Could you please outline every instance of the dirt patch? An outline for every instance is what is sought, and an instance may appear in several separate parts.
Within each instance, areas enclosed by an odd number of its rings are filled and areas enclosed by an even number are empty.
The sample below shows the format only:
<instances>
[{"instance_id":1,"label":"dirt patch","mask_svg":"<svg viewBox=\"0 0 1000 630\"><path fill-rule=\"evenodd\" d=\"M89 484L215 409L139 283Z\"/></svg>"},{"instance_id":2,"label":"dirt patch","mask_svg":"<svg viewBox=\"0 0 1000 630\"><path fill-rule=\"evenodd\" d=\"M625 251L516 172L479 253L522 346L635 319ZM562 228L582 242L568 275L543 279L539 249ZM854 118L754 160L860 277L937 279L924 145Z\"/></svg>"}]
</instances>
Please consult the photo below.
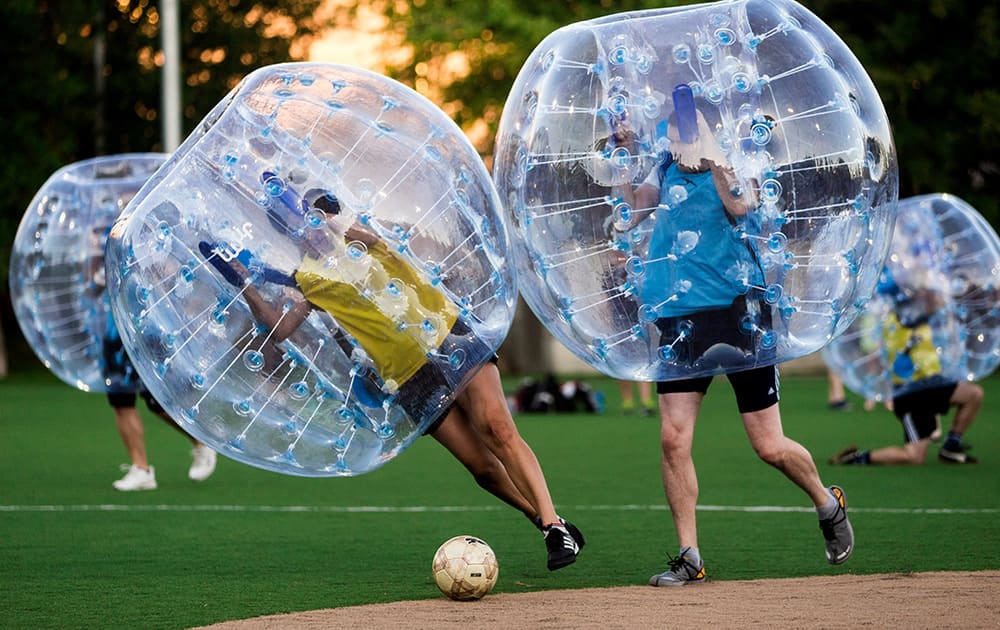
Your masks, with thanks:
<instances>
[{"instance_id":1,"label":"dirt patch","mask_svg":"<svg viewBox=\"0 0 1000 630\"><path fill-rule=\"evenodd\" d=\"M475 602L455 602L442 598L273 615L206 626L215 630L314 630L338 627L395 630L403 628L547 628L552 629L686 627L743 628L747 627L834 628L1000 628L1000 571L983 571L839 576L720 582L673 588L634 587L545 591L525 594L495 594Z\"/></svg>"}]
</instances>

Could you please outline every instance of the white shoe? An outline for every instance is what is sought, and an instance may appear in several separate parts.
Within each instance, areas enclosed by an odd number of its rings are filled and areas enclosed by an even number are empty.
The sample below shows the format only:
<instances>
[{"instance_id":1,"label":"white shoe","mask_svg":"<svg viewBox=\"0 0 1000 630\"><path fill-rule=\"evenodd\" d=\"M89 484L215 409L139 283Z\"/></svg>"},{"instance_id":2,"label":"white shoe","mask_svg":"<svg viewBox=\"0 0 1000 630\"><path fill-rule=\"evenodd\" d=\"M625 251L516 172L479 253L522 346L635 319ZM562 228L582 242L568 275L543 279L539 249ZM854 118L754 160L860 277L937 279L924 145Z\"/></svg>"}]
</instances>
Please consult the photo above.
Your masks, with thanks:
<instances>
[{"instance_id":1,"label":"white shoe","mask_svg":"<svg viewBox=\"0 0 1000 630\"><path fill-rule=\"evenodd\" d=\"M150 465L148 470L144 470L134 465L123 465L121 469L128 472L122 479L113 482L113 487L120 491L155 490L157 486L155 475L154 467Z\"/></svg>"},{"instance_id":2,"label":"white shoe","mask_svg":"<svg viewBox=\"0 0 1000 630\"><path fill-rule=\"evenodd\" d=\"M215 451L203 444L198 444L192 451L193 460L189 472L189 478L194 481L203 481L212 475L216 467L217 455Z\"/></svg>"}]
</instances>

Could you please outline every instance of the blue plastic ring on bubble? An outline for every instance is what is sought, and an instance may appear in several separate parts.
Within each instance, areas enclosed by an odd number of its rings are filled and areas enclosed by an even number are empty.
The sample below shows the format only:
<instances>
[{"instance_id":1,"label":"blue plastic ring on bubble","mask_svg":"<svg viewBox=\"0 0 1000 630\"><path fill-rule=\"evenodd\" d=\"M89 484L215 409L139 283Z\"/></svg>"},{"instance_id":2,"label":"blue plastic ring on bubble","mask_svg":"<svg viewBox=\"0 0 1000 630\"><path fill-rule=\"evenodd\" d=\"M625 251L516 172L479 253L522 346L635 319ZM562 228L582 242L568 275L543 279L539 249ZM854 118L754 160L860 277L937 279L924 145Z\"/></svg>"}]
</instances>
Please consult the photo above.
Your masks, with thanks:
<instances>
[{"instance_id":1,"label":"blue plastic ring on bubble","mask_svg":"<svg viewBox=\"0 0 1000 630\"><path fill-rule=\"evenodd\" d=\"M655 322L658 318L655 307L654 308L648 304L642 304L639 308L637 314L640 321L648 324Z\"/></svg>"},{"instance_id":2,"label":"blue plastic ring on bubble","mask_svg":"<svg viewBox=\"0 0 1000 630\"><path fill-rule=\"evenodd\" d=\"M662 362L669 363L673 362L677 357L675 350L671 346L665 345L658 348L657 353L658 357Z\"/></svg>"}]
</instances>

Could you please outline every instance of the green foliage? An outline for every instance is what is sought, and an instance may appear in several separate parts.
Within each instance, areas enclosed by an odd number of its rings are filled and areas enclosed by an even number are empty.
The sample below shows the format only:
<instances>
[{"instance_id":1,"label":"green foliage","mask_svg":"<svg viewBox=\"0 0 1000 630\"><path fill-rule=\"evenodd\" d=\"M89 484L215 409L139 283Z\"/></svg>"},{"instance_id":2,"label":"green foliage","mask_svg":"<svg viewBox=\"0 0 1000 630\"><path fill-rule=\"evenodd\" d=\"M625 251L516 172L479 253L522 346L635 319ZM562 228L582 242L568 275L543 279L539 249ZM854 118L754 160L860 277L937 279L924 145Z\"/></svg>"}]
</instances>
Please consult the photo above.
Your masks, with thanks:
<instances>
[{"instance_id":1,"label":"green foliage","mask_svg":"<svg viewBox=\"0 0 1000 630\"><path fill-rule=\"evenodd\" d=\"M892 124L901 169L900 198L939 192L953 193L977 208L996 229L1000 224L1000 88L995 69L1000 66L1000 4L967 0L904 0L888 4L843 0L813 0L807 5L843 38L870 74L883 99Z\"/></svg>"},{"instance_id":2,"label":"green foliage","mask_svg":"<svg viewBox=\"0 0 1000 630\"><path fill-rule=\"evenodd\" d=\"M1000 86L994 74L1000 65L1000 12L997 3L972 0L906 0L884 3L856 0L808 0L804 4L841 36L866 68L883 98L893 128L900 166L900 198L938 192L954 193L977 208L996 229L1000 224ZM694 4L690 2L622 1L533 2L510 0L482 3L424 0L393 16L406 27L407 43L416 50L412 63L397 70L400 80L414 82L418 65L451 50L482 51L472 59L471 75L447 87L445 100L461 104L454 118L464 127L485 113L494 133L499 120L498 114L524 60L548 33L566 24L623 11Z\"/></svg>"},{"instance_id":3,"label":"green foliage","mask_svg":"<svg viewBox=\"0 0 1000 630\"><path fill-rule=\"evenodd\" d=\"M160 115L161 73L157 58L162 48L158 4L142 0L90 0L79 2L17 0L0 3L0 34L5 44L5 98L0 101L0 118L5 122L4 157L0 178L0 276L6 279L11 244L19 221L35 192L55 170L67 164L99 155L164 150ZM185 0L178 3L180 14L183 131L187 134L242 77L257 67L291 60L292 37L307 36L317 30L312 15L321 0L258 0L252 3L215 0ZM97 67L102 41L105 52L101 68Z\"/></svg>"},{"instance_id":4,"label":"green foliage","mask_svg":"<svg viewBox=\"0 0 1000 630\"><path fill-rule=\"evenodd\" d=\"M10 628L182 628L266 614L408 599L440 598L429 571L436 546L451 536L468 533L484 537L497 553L501 568L497 593L522 593L565 588L640 585L665 566L666 553L677 550L659 476L659 424L656 418L617 415L620 404L616 382L604 378L589 381L608 397L605 415L521 415L518 427L539 458L559 513L581 526L589 542L576 565L548 573L542 537L522 516L479 488L469 474L432 439L422 439L384 467L360 478L307 480L259 470L221 457L214 477L196 485L186 479L190 442L142 408L148 450L160 487L154 492L119 493L110 488L125 454L104 396L71 390L47 372L21 373L0 384L0 583L9 585L0 601L0 619ZM824 481L845 487L858 540L857 551L847 564L833 568L824 561L822 539L805 495L757 458L748 444L727 381L718 378L707 395L694 439L702 506L733 506L699 511L699 541L713 580L927 571L1000 570L1000 424L989 422L1000 415L1000 376L982 383L988 393L978 421L967 434L982 462L974 466L952 466L932 460L921 468L831 467L824 459L852 441L867 447L899 443L901 425L885 410L863 412L857 398L850 414L826 409L825 379L787 376L781 380L784 431L813 451ZM803 511L740 511L739 506L782 506ZM949 532L961 532L961 542L941 551Z\"/></svg>"},{"instance_id":5,"label":"green foliage","mask_svg":"<svg viewBox=\"0 0 1000 630\"><path fill-rule=\"evenodd\" d=\"M389 15L397 23L406 27L407 43L415 49L412 63L394 70L394 77L411 85L417 80L417 66L453 51L461 50L469 55L471 70L467 77L446 87L443 100L458 105L453 117L460 126L467 126L485 114L494 133L504 101L524 61L536 46L550 33L567 24L618 12L687 4L694 2L666 2L654 0L615 0L556 2L533 2L521 0L498 0L485 3L455 2L451 0L424 0L408 6L393 5L388 8Z\"/></svg>"}]
</instances>

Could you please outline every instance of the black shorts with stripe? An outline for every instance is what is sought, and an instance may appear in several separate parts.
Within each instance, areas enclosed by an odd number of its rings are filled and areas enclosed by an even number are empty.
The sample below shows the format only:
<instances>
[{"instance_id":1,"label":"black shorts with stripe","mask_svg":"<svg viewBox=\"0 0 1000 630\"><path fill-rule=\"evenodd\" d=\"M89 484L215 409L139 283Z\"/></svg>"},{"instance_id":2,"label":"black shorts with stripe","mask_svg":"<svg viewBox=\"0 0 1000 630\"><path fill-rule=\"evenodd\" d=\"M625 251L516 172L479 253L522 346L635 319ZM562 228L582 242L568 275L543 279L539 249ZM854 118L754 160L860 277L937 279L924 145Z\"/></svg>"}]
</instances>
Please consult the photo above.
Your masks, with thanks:
<instances>
[{"instance_id":1,"label":"black shorts with stripe","mask_svg":"<svg viewBox=\"0 0 1000 630\"><path fill-rule=\"evenodd\" d=\"M936 431L939 426L938 416L947 413L951 404L951 398L957 387L957 383L950 383L940 386L928 387L900 395L893 398L893 412L903 425L904 439L906 443L914 442L928 438Z\"/></svg>"},{"instance_id":2,"label":"black shorts with stripe","mask_svg":"<svg viewBox=\"0 0 1000 630\"><path fill-rule=\"evenodd\" d=\"M726 374L735 394L740 413L749 413L765 409L777 403L780 397L779 388L780 380L777 366L765 366ZM706 376L694 378L658 382L656 389L658 394L698 392L705 395L714 377Z\"/></svg>"}]
</instances>

